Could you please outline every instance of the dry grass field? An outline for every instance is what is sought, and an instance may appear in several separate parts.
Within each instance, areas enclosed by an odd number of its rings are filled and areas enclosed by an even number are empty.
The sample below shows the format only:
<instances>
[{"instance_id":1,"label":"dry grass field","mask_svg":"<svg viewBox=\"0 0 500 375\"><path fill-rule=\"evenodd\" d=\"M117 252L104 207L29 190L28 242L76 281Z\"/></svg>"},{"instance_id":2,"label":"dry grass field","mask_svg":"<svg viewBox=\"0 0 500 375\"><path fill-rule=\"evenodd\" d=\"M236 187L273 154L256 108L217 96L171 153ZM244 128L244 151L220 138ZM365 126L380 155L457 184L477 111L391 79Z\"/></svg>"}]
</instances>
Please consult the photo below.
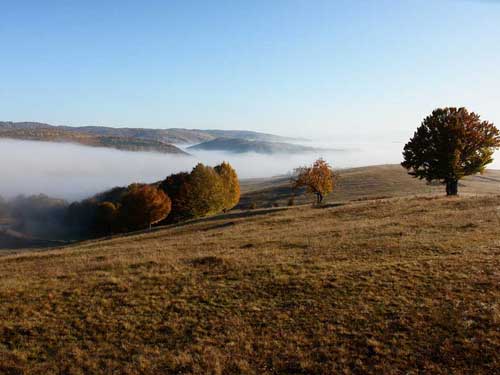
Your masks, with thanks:
<instances>
[{"instance_id":1,"label":"dry grass field","mask_svg":"<svg viewBox=\"0 0 500 375\"><path fill-rule=\"evenodd\" d=\"M237 212L177 226L159 228L151 232L82 243L59 249L6 255L0 258L0 374L167 374L172 373L217 374L494 374L500 367L500 196L465 196L453 198L426 196L348 202L317 209L307 206Z\"/></svg>"},{"instance_id":2,"label":"dry grass field","mask_svg":"<svg viewBox=\"0 0 500 375\"><path fill-rule=\"evenodd\" d=\"M429 185L408 175L405 169L398 165L382 165L338 170L338 177L335 192L326 199L330 202L337 202L388 197L405 196L419 194L436 194L443 195L444 187L440 185ZM251 179L242 181L242 189L243 195L239 207L247 209L253 202L258 207L269 207L276 204L280 206L286 205L293 192L290 185L290 177L275 177L277 178ZM459 193L464 194L500 194L500 170L487 170L485 174L468 177L460 182ZM311 202L315 199L300 192L295 199L296 203L301 204Z\"/></svg>"}]
</instances>

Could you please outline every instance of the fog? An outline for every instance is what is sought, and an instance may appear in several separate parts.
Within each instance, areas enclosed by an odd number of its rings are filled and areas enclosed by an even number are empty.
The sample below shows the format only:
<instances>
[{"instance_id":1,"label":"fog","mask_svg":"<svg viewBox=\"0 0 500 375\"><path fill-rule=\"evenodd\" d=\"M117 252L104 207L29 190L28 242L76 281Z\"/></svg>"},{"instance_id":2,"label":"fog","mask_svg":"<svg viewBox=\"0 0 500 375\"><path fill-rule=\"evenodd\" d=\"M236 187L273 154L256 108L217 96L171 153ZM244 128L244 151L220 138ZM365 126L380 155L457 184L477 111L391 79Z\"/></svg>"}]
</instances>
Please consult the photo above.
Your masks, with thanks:
<instances>
[{"instance_id":1,"label":"fog","mask_svg":"<svg viewBox=\"0 0 500 375\"><path fill-rule=\"evenodd\" d=\"M10 140L1 139L0 144L0 195L9 198L22 194L28 195L42 193L54 197L63 198L69 201L78 200L115 186L123 186L135 182L153 182L164 178L169 174L181 171L189 171L198 161L212 166L226 160L233 165L241 178L269 177L289 173L296 167L310 163L320 156L324 158L336 169L342 168L400 162L403 142L340 144L322 142L320 146L340 150L314 153L287 155L237 154L210 151L196 152L189 156L167 155L163 154L121 151L103 148L88 147L71 144Z\"/></svg>"}]
</instances>

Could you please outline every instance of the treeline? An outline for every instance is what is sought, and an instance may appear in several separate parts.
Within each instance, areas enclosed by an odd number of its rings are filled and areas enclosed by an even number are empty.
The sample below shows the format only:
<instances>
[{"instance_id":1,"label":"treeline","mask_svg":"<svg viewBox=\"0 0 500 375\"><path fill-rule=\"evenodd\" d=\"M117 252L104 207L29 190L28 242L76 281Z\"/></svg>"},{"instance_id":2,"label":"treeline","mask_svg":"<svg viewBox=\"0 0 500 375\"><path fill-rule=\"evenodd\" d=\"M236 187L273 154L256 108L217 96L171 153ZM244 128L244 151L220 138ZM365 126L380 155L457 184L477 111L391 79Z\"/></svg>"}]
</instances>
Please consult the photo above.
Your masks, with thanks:
<instances>
[{"instance_id":1,"label":"treeline","mask_svg":"<svg viewBox=\"0 0 500 375\"><path fill-rule=\"evenodd\" d=\"M80 202L71 204L68 209L68 224L82 236L96 236L138 230L147 228L154 224L177 222L183 220L207 216L231 209L238 203L240 196L240 190L237 174L229 163L225 162L215 167L206 166L200 163L189 173L183 172L171 175L164 180L151 185L141 184L133 184L127 187L118 187Z\"/></svg>"},{"instance_id":2,"label":"treeline","mask_svg":"<svg viewBox=\"0 0 500 375\"><path fill-rule=\"evenodd\" d=\"M190 173L184 172L173 174L163 180L153 184L143 184L135 183L125 187L116 187L87 199L69 204L65 201L41 195L27 197L21 196L9 202L0 201L0 214L11 219L14 228L25 233L41 237L74 238L86 238L145 229L159 223L164 224L211 215L231 209L239 202L240 190L237 173L229 163L225 162L215 167L206 166L201 163L194 167Z\"/></svg>"}]
</instances>

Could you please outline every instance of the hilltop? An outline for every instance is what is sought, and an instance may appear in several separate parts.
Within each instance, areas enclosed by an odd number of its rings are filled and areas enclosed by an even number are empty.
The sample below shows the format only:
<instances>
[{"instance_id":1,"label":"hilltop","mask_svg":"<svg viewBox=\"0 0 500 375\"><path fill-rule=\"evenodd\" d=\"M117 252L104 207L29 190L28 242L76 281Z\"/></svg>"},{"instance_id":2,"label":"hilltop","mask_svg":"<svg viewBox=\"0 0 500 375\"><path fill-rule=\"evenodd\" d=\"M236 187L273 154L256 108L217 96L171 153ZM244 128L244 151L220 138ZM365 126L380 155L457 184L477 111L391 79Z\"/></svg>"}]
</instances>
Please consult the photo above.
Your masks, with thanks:
<instances>
[{"instance_id":1,"label":"hilltop","mask_svg":"<svg viewBox=\"0 0 500 375\"><path fill-rule=\"evenodd\" d=\"M88 242L53 250L0 257L0 373L83 373L243 373L247 374L278 373L492 373L499 367L498 302L500 295L500 248L497 243L499 196L487 196L450 198L427 196L352 202L320 208L306 206L237 212L147 232Z\"/></svg>"},{"instance_id":2,"label":"hilltop","mask_svg":"<svg viewBox=\"0 0 500 375\"><path fill-rule=\"evenodd\" d=\"M0 122L0 138L35 141L73 143L86 146L111 148L126 151L156 152L170 154L189 155L179 148L171 144L158 140L137 138L121 136L97 135L66 130L54 127L35 127L17 128L3 127Z\"/></svg>"},{"instance_id":3,"label":"hilltop","mask_svg":"<svg viewBox=\"0 0 500 375\"><path fill-rule=\"evenodd\" d=\"M337 171L336 186L333 194L328 197L328 203L336 203L357 200L375 199L426 194L433 194L442 195L444 191L444 186L437 184L430 185L425 182L409 176L406 170L399 165L379 165L365 167L341 169ZM291 189L290 176L279 176L271 178L264 178L246 179L241 181L242 196L238 208L248 208L252 203L259 207L269 207L275 205L283 206L287 204L291 196L295 196L295 204L304 204L312 202L312 198L302 190L295 192ZM486 170L485 174L466 177L460 183L460 194L464 195L473 194L500 194L500 170Z\"/></svg>"},{"instance_id":4,"label":"hilltop","mask_svg":"<svg viewBox=\"0 0 500 375\"><path fill-rule=\"evenodd\" d=\"M241 139L237 138L227 138L222 137L211 140L195 145L188 148L190 150L224 151L235 153L246 153L251 152L263 154L287 154L311 152L316 152L321 150L316 148L283 142Z\"/></svg>"},{"instance_id":5,"label":"hilltop","mask_svg":"<svg viewBox=\"0 0 500 375\"><path fill-rule=\"evenodd\" d=\"M227 130L209 130L176 128L164 129L130 128L119 128L100 126L82 126L76 127L60 125L62 126L56 126L44 123L32 122L0 122L0 137L4 137L8 136L11 138L37 140L52 140L56 138L61 138L72 139L76 142L80 139L87 139L87 143L92 143L88 139L92 139L92 142L98 142L96 139L119 139L145 143L151 145L163 145L168 144L173 147L172 144L196 144L215 139L219 137L228 137L253 141L288 141L292 138L283 137L276 135L251 131Z\"/></svg>"}]
</instances>

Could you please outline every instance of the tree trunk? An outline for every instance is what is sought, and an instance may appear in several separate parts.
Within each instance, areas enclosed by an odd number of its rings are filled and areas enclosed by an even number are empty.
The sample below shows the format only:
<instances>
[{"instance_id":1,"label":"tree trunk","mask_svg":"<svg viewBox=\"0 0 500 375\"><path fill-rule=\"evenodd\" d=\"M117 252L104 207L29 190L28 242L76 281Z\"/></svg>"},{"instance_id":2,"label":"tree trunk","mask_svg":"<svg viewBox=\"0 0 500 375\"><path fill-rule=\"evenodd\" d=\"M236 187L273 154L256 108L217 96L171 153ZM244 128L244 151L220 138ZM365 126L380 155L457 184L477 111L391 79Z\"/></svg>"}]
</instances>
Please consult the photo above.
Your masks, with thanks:
<instances>
[{"instance_id":1,"label":"tree trunk","mask_svg":"<svg viewBox=\"0 0 500 375\"><path fill-rule=\"evenodd\" d=\"M450 179L446 181L446 192L448 196L454 196L458 194L458 180L454 179Z\"/></svg>"},{"instance_id":2,"label":"tree trunk","mask_svg":"<svg viewBox=\"0 0 500 375\"><path fill-rule=\"evenodd\" d=\"M317 203L318 205L322 203L323 197L324 196L320 193L318 192L316 193L317 199Z\"/></svg>"}]
</instances>

